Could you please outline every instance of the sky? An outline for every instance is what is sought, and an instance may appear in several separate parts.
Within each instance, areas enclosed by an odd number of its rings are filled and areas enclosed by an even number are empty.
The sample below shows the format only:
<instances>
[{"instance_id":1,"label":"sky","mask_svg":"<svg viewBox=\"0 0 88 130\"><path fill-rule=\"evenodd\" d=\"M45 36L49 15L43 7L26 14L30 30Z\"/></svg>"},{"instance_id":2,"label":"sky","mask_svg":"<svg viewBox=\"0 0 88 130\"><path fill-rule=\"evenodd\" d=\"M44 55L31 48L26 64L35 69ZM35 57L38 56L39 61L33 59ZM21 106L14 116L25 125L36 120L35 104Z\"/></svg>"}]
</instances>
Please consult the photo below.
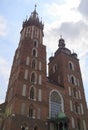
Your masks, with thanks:
<instances>
[{"instance_id":1,"label":"sky","mask_svg":"<svg viewBox=\"0 0 88 130\"><path fill-rule=\"evenodd\" d=\"M65 39L66 47L77 53L78 55L80 65L82 76L84 88L86 100L88 105L88 9L87 4L88 6L88 0L14 0L0 0L0 103L4 102L7 89L8 85L11 68L13 62L13 58L15 53L15 51L18 46L19 41L20 37L20 32L22 28L22 24L25 19L30 17L31 12L35 11L34 10L35 4L37 5L37 11L39 15L40 21L42 18L42 20L44 24L44 38L43 42L47 47L47 59L52 55L54 54L58 47L58 41L60 37L61 34L64 39Z\"/></svg>"}]
</instances>

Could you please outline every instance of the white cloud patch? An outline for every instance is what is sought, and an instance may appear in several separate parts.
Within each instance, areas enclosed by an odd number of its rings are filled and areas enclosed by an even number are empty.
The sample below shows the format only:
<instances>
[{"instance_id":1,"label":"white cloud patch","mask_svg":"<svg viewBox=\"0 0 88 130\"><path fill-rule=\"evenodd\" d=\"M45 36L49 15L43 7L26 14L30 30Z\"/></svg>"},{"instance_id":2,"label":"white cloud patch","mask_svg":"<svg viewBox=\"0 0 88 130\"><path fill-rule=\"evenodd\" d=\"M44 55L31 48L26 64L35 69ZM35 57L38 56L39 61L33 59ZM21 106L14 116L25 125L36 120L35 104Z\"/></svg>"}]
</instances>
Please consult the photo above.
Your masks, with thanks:
<instances>
[{"instance_id":1,"label":"white cloud patch","mask_svg":"<svg viewBox=\"0 0 88 130\"><path fill-rule=\"evenodd\" d=\"M0 103L4 102L6 94L8 81L10 80L8 80L9 78L10 68L8 63L4 58L0 57L0 97L1 95L0 99Z\"/></svg>"},{"instance_id":2,"label":"white cloud patch","mask_svg":"<svg viewBox=\"0 0 88 130\"><path fill-rule=\"evenodd\" d=\"M0 75L4 80L7 84L8 80L9 74L10 73L10 69L8 63L4 58L0 57Z\"/></svg>"},{"instance_id":3,"label":"white cloud patch","mask_svg":"<svg viewBox=\"0 0 88 130\"><path fill-rule=\"evenodd\" d=\"M78 0L70 0L66 1L66 2L61 4L57 4L53 2L52 4L46 4L46 8L47 14L53 17L53 19L56 19L57 17L58 21L58 22L67 21L79 21L79 20L81 17L80 13L77 11L77 9L79 5L80 1Z\"/></svg>"},{"instance_id":4,"label":"white cloud patch","mask_svg":"<svg viewBox=\"0 0 88 130\"><path fill-rule=\"evenodd\" d=\"M1 16L0 17L0 37L6 36L7 34L7 22L5 18Z\"/></svg>"}]
</instances>

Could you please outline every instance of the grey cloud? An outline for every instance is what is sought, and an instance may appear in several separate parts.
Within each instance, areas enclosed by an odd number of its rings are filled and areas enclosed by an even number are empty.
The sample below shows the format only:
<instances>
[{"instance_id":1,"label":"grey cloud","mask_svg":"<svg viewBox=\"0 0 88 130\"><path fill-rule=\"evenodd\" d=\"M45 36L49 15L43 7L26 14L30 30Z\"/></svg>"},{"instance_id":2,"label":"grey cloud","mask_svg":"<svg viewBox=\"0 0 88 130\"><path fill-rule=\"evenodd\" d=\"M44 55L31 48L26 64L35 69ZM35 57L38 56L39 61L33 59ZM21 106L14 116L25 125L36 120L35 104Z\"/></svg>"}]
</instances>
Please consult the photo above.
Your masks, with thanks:
<instances>
[{"instance_id":1,"label":"grey cloud","mask_svg":"<svg viewBox=\"0 0 88 130\"><path fill-rule=\"evenodd\" d=\"M84 16L88 18L88 0L81 0L80 4L78 8L78 9Z\"/></svg>"},{"instance_id":2,"label":"grey cloud","mask_svg":"<svg viewBox=\"0 0 88 130\"><path fill-rule=\"evenodd\" d=\"M59 30L62 34L63 35L68 38L75 39L73 38L77 39L75 38L79 38L86 32L88 32L88 28L87 24L83 23L85 22L80 21L76 23L68 22L66 22L62 23L59 29Z\"/></svg>"}]
</instances>

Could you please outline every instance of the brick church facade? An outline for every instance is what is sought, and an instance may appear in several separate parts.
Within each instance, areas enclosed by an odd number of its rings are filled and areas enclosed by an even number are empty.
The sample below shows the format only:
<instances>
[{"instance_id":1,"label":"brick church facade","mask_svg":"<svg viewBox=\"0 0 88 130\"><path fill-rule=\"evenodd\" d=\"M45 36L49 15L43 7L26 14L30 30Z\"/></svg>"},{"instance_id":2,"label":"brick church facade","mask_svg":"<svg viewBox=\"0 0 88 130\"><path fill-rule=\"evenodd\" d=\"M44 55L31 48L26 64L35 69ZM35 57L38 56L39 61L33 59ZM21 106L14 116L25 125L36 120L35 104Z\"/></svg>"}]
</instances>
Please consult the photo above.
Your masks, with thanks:
<instances>
[{"instance_id":1,"label":"brick church facade","mask_svg":"<svg viewBox=\"0 0 88 130\"><path fill-rule=\"evenodd\" d=\"M46 47L43 43L43 37L44 35L43 30L44 26L42 22L42 21L39 20L38 14L35 7L33 12L31 13L30 17L23 22L23 26L21 32L20 41L17 50L16 50L11 71L6 97L5 104L5 113L1 126L1 130L88 130L88 112L85 97L83 85L80 68L79 61L79 60L76 53L72 53L69 49L65 47L65 40L62 38L59 39L58 47L56 51L53 56L49 58L48 69L48 78L46 75Z\"/></svg>"}]
</instances>

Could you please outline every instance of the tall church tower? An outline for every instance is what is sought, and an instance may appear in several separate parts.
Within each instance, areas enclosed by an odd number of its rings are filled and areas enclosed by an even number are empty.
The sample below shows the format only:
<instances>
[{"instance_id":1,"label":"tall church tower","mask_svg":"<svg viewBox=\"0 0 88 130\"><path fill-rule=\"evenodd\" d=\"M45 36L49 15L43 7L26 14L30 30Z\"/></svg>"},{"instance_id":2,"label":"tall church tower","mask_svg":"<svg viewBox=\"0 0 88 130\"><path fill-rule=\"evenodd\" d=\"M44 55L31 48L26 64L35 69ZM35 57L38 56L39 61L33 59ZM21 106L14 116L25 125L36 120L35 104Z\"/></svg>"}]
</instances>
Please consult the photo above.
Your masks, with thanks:
<instances>
[{"instance_id":1,"label":"tall church tower","mask_svg":"<svg viewBox=\"0 0 88 130\"><path fill-rule=\"evenodd\" d=\"M6 116L7 116L4 122L4 130L25 130L29 129L36 130L46 129L45 124L46 119L47 115L47 111L46 106L47 108L47 103L45 102L47 99L46 92L45 94L46 88L46 48L43 44L43 35L44 37L43 30L43 24L41 20L40 22L38 15L36 11L36 5L35 8L30 17L24 22L23 21L23 26L21 31L21 35L19 45L16 51L13 63L10 77L9 82L9 84L6 97L7 106L6 109Z\"/></svg>"}]
</instances>

